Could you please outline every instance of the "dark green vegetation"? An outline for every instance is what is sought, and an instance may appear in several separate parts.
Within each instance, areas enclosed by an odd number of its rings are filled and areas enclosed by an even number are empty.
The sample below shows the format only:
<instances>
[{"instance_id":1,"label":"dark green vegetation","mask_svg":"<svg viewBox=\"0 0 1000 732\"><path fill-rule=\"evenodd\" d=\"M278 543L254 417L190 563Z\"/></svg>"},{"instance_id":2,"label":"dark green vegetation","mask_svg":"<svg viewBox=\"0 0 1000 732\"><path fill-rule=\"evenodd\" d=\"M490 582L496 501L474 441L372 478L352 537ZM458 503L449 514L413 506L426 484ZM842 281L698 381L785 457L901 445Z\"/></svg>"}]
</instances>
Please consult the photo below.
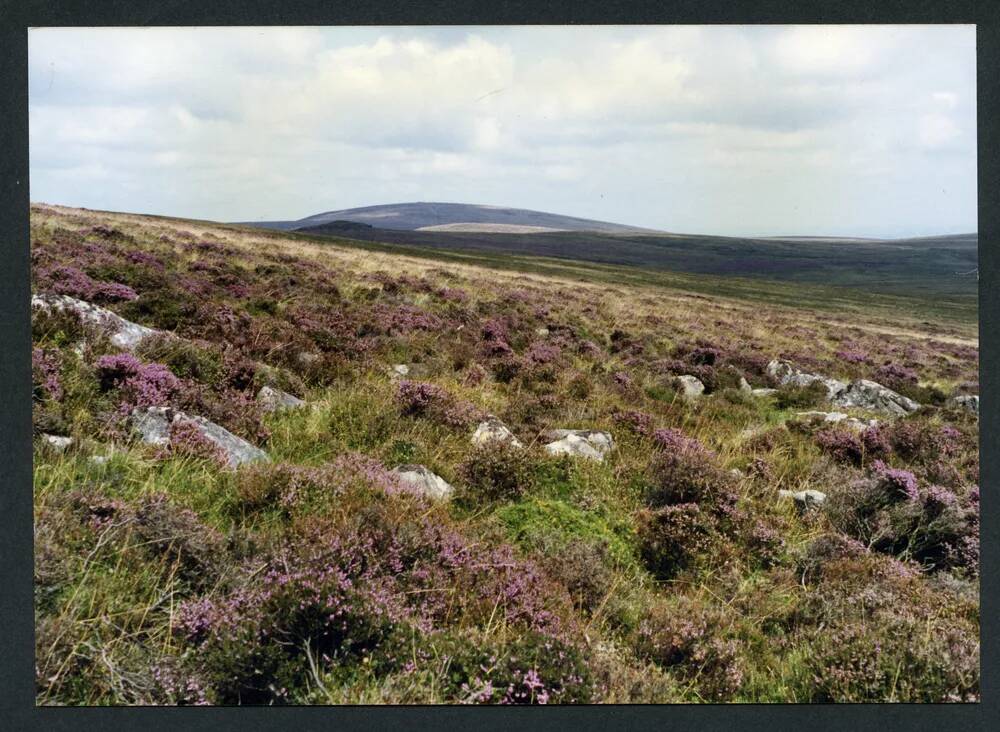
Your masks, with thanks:
<instances>
[{"instance_id":1,"label":"dark green vegetation","mask_svg":"<svg viewBox=\"0 0 1000 732\"><path fill-rule=\"evenodd\" d=\"M873 318L860 293L820 307L792 287L565 262L396 249L197 222L36 206L32 210L33 290L100 299L109 310L177 337L149 339L131 356L70 316L33 317L35 430L76 439L63 453L38 439L35 457L36 694L40 704L960 701L978 699L978 424L972 415L942 406L950 394L978 392L978 349L967 318L914 314L904 298L879 297ZM827 407L816 393L788 388L762 399L735 389L741 376L754 387L772 386L765 364L776 357L837 378L874 378L929 405L904 419L858 433L801 424L795 411ZM272 461L225 470L205 444L179 434L165 447L142 446L129 431L123 415L142 404L168 404L208 418L266 450ZM547 455L539 445L543 430L562 427L608 430L617 444L603 462ZM422 463L456 487L451 501L432 501L407 489L387 470L402 463ZM486 412L500 417L525 448L475 448L469 437ZM266 415L253 397L267 383L306 399L304 409ZM778 489L826 491L828 506L799 513ZM696 373L708 390L697 402L678 399L670 377ZM386 370L399 362L410 365L408 380L393 380Z\"/></svg>"},{"instance_id":2,"label":"dark green vegetation","mask_svg":"<svg viewBox=\"0 0 1000 732\"><path fill-rule=\"evenodd\" d=\"M975 235L947 236L908 240L778 239L642 233L625 234L580 231L521 234L406 230L357 227L345 233L342 222L297 228L300 233L349 237L367 241L482 254L513 254L619 265L653 270L776 280L812 285L858 288L888 294L947 298L958 303L973 304L977 293L978 239Z\"/></svg>"}]
</instances>

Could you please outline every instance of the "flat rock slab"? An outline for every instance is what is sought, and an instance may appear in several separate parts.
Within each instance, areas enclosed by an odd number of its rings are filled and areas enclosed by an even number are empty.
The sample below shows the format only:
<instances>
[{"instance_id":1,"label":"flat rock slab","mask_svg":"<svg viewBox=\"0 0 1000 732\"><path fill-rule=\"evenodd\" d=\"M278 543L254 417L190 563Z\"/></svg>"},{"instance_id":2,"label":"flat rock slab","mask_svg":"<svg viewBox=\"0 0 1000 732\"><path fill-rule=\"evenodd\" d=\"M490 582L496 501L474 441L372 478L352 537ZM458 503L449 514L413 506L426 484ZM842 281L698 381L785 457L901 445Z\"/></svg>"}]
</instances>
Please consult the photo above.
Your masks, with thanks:
<instances>
[{"instance_id":1,"label":"flat rock slab","mask_svg":"<svg viewBox=\"0 0 1000 732\"><path fill-rule=\"evenodd\" d=\"M259 391L256 398L264 410L271 412L286 409L292 409L305 406L306 403L302 400L277 388L269 386L264 386Z\"/></svg>"},{"instance_id":2,"label":"flat rock slab","mask_svg":"<svg viewBox=\"0 0 1000 732\"><path fill-rule=\"evenodd\" d=\"M607 453L615 446L612 436L607 432L592 430L553 429L542 433L542 439L549 441L543 448L550 454L577 456L602 461Z\"/></svg>"},{"instance_id":3,"label":"flat rock slab","mask_svg":"<svg viewBox=\"0 0 1000 732\"><path fill-rule=\"evenodd\" d=\"M34 309L70 311L76 313L83 322L97 327L108 334L112 343L117 347L127 350L132 350L145 338L161 332L124 319L111 311L88 302L64 295L41 294L32 296L30 306Z\"/></svg>"},{"instance_id":4,"label":"flat rock slab","mask_svg":"<svg viewBox=\"0 0 1000 732\"><path fill-rule=\"evenodd\" d=\"M453 487L442 478L431 471L423 465L409 464L396 467L391 472L396 475L403 484L432 499L439 500L448 499L454 491Z\"/></svg>"},{"instance_id":5,"label":"flat rock slab","mask_svg":"<svg viewBox=\"0 0 1000 732\"><path fill-rule=\"evenodd\" d=\"M489 416L486 420L480 423L470 439L474 445L479 446L493 442L502 443L508 443L515 447L523 447L522 443L513 434L501 421L494 416Z\"/></svg>"},{"instance_id":6,"label":"flat rock slab","mask_svg":"<svg viewBox=\"0 0 1000 732\"><path fill-rule=\"evenodd\" d=\"M777 393L778 389L768 388L753 388L750 393L756 397L767 397Z\"/></svg>"},{"instance_id":7,"label":"flat rock slab","mask_svg":"<svg viewBox=\"0 0 1000 732\"><path fill-rule=\"evenodd\" d=\"M859 431L878 425L878 420L872 419L866 421L852 417L844 413L840 412L807 411L796 413L796 418L813 426L824 424L837 424L855 430Z\"/></svg>"},{"instance_id":8,"label":"flat rock slab","mask_svg":"<svg viewBox=\"0 0 1000 732\"><path fill-rule=\"evenodd\" d=\"M165 445L169 443L171 425L180 422L187 422L195 425L201 435L218 447L225 457L228 464L234 468L245 463L256 461L270 461L269 456L262 450L218 425L200 416L193 416L169 407L142 407L132 410L131 419L133 427L140 435L144 443L155 445Z\"/></svg>"}]
</instances>

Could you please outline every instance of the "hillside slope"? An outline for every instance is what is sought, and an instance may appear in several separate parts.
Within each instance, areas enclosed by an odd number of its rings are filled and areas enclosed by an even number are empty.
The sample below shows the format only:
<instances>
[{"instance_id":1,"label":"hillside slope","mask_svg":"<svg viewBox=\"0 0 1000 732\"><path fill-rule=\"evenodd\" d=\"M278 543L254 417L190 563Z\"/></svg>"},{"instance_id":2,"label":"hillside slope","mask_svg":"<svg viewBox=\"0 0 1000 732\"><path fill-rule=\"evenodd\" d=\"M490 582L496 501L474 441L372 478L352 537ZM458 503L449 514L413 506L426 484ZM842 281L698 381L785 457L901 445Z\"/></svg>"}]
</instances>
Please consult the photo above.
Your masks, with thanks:
<instances>
[{"instance_id":1,"label":"hillside slope","mask_svg":"<svg viewBox=\"0 0 1000 732\"><path fill-rule=\"evenodd\" d=\"M606 703L972 701L979 699L978 512L978 420L968 397L978 392L978 346L970 326L912 311L913 300L875 296L813 308L778 304L793 288L705 278L526 258L489 259L431 250L402 255L399 248L193 221L34 205L31 213L37 702L43 704ZM223 446L239 445L247 462L232 468ZM159 435L148 429L159 415L170 417Z\"/></svg>"},{"instance_id":2,"label":"hillside slope","mask_svg":"<svg viewBox=\"0 0 1000 732\"><path fill-rule=\"evenodd\" d=\"M465 224L494 224L555 230L596 231L614 233L632 233L652 230L620 224L531 210L497 206L436 202L415 202L411 203L386 204L324 212L294 221L246 222L247 224L284 230L291 230L317 226L339 220L368 224L380 228L394 230L415 230L428 227L447 226L455 227Z\"/></svg>"}]
</instances>

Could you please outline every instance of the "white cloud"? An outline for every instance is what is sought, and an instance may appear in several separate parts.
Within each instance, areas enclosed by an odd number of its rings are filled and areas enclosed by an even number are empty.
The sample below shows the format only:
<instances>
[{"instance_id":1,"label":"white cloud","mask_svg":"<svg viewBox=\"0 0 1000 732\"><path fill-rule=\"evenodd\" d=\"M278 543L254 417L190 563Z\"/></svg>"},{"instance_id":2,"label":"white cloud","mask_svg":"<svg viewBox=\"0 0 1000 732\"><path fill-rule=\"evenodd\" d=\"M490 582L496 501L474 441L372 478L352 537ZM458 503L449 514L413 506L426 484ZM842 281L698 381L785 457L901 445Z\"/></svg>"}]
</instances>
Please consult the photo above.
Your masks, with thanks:
<instances>
[{"instance_id":1,"label":"white cloud","mask_svg":"<svg viewBox=\"0 0 1000 732\"><path fill-rule=\"evenodd\" d=\"M972 27L721 27L356 28L44 29L29 33L29 105L33 200L224 219L296 217L331 208L404 200L455 200L523 206L676 230L735 233L873 231L877 228L943 230L975 227L975 47ZM912 211L913 200L930 201L947 183L949 198Z\"/></svg>"}]
</instances>

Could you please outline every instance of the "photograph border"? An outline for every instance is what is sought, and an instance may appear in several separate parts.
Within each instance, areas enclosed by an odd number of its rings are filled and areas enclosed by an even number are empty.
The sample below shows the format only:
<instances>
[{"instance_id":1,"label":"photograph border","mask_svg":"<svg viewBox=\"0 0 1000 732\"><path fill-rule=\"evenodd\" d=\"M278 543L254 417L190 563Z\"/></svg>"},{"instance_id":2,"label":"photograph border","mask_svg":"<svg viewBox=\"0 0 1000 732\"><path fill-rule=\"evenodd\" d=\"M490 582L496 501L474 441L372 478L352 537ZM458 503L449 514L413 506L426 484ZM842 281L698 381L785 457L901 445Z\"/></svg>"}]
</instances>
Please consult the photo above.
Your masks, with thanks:
<instances>
[{"instance_id":1,"label":"photograph border","mask_svg":"<svg viewBox=\"0 0 1000 732\"><path fill-rule=\"evenodd\" d=\"M5 96L0 119L0 282L0 514L5 522L0 539L0 728L14 730L137 729L172 730L355 729L572 729L576 732L613 729L806 729L810 731L852 729L987 730L989 718L1000 719L1000 692L997 681L1000 527L997 442L999 415L994 400L1000 375L996 336L1000 331L1000 254L996 245L1000 222L1000 161L996 151L1000 120L1000 3L948 2L778 0L734 3L560 0L539 4L523 2L393 2L335 3L312 0L280 2L224 0L208 3L120 0L97 3L79 0L15 1L0 8L0 85ZM979 305L981 410L980 425L981 486L989 486L981 506L981 702L977 704L810 704L598 705L510 709L430 706L138 708L35 707L34 668L32 473L30 378L28 115L28 28L55 26L627 24L934 23L960 23L977 25Z\"/></svg>"}]
</instances>

